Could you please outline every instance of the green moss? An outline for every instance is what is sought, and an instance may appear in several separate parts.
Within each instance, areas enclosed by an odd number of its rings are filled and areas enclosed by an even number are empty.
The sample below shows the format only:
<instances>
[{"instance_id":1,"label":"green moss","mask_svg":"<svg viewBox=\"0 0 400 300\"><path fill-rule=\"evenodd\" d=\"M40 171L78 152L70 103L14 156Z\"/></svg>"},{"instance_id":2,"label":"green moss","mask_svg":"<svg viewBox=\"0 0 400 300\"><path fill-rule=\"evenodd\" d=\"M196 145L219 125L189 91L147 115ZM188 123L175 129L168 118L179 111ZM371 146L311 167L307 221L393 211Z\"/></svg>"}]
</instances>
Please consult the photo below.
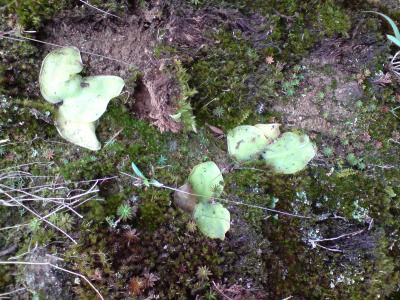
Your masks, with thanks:
<instances>
[{"instance_id":1,"label":"green moss","mask_svg":"<svg viewBox=\"0 0 400 300\"><path fill-rule=\"evenodd\" d=\"M227 129L231 128L244 122L251 116L256 116L255 108L258 100L270 92L275 84L276 78L267 76L275 73L279 77L279 71L272 66L266 70L267 74L259 77L249 87L249 81L253 79L249 76L257 71L260 65L265 66L264 58L241 36L240 32L230 32L221 30L212 37L216 40L216 45L204 50L205 57L191 65L189 69L191 76L190 83L198 89L198 94L193 97L194 108L197 117L203 121L208 121L214 125ZM213 115L213 112L216 108L223 109L224 113L222 117L216 119ZM249 97L252 90L257 93L257 97Z\"/></svg>"},{"instance_id":2,"label":"green moss","mask_svg":"<svg viewBox=\"0 0 400 300\"><path fill-rule=\"evenodd\" d=\"M64 0L22 0L18 1L11 1L6 7L9 13L16 14L18 23L25 29L28 30L37 29L41 26L44 21L49 20L58 12L65 7L68 2ZM0 2L1 6L6 5L1 3L3 2Z\"/></svg>"},{"instance_id":3,"label":"green moss","mask_svg":"<svg viewBox=\"0 0 400 300\"><path fill-rule=\"evenodd\" d=\"M190 98L194 96L197 92L197 90L189 87L189 83L190 77L187 72L183 67L181 61L175 60L174 68L173 72L175 73L178 83L180 90L180 96L177 100L177 109L174 115L170 116L174 119L182 124L185 132L193 131L196 132L197 130L195 118L193 114L193 110L190 103Z\"/></svg>"},{"instance_id":4,"label":"green moss","mask_svg":"<svg viewBox=\"0 0 400 300\"><path fill-rule=\"evenodd\" d=\"M336 34L340 34L345 36L351 27L350 17L339 7L335 5L333 1L326 1L325 3L319 4L317 8L318 14L316 22L317 27L319 24L320 34L321 36L325 36L332 37Z\"/></svg>"},{"instance_id":5,"label":"green moss","mask_svg":"<svg viewBox=\"0 0 400 300\"><path fill-rule=\"evenodd\" d=\"M0 52L0 58L2 62L2 75L3 73L2 84L5 94L20 97L27 97L32 98L34 90L34 85L38 77L40 68L41 50L29 42L12 41L5 39L0 39L0 47L5 50Z\"/></svg>"}]
</instances>

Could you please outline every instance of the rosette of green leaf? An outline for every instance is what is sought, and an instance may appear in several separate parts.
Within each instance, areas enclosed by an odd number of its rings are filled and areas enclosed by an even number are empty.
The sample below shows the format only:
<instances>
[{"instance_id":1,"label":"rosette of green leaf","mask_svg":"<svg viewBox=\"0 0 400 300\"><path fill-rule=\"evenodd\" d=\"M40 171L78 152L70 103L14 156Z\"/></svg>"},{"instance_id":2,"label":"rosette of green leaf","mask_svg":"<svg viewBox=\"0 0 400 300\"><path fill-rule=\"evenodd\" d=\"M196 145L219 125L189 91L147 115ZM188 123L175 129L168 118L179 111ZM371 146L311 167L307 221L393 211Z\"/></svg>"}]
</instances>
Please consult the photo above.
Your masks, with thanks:
<instances>
[{"instance_id":1,"label":"rosette of green leaf","mask_svg":"<svg viewBox=\"0 0 400 300\"><path fill-rule=\"evenodd\" d=\"M240 162L244 162L248 161L257 160L260 153L264 150L266 146L279 136L280 133L279 128L279 124L258 124L254 126L246 125L239 126L233 129L228 133L227 138L228 152L231 157Z\"/></svg>"},{"instance_id":2,"label":"rosette of green leaf","mask_svg":"<svg viewBox=\"0 0 400 300\"><path fill-rule=\"evenodd\" d=\"M273 143L267 146L262 153L262 156L265 161L276 173L285 174L292 174L302 170L315 155L317 150L315 145L310 141L308 136L303 134L299 134L291 132L286 132Z\"/></svg>"},{"instance_id":3,"label":"rosette of green leaf","mask_svg":"<svg viewBox=\"0 0 400 300\"><path fill-rule=\"evenodd\" d=\"M213 162L206 162L195 166L190 174L187 182L174 193L174 203L180 208L189 213L192 213L194 219L198 227L202 233L211 238L216 238L225 239L225 233L229 230L230 224L230 215L228 210L224 208L221 204L210 201L213 197L218 197L222 194L224 183L221 172L217 165Z\"/></svg>"},{"instance_id":4,"label":"rosette of green leaf","mask_svg":"<svg viewBox=\"0 0 400 300\"><path fill-rule=\"evenodd\" d=\"M61 136L67 140L77 145L93 150L99 150L101 146L95 134L95 121L98 120L105 111L110 100L120 94L124 86L124 82L122 78L115 76L92 76L83 78L78 74L82 69L82 60L78 49L74 47L65 47L51 52L47 55L42 64L39 79L40 89L44 98L51 103L56 103L63 102L59 109L56 121L56 127Z\"/></svg>"},{"instance_id":5,"label":"rosette of green leaf","mask_svg":"<svg viewBox=\"0 0 400 300\"><path fill-rule=\"evenodd\" d=\"M198 203L195 208L193 214L194 219L200 231L207 236L211 238L218 238L224 240L226 232L230 229L230 214L228 210L224 208L222 204L218 203Z\"/></svg>"},{"instance_id":6,"label":"rosette of green leaf","mask_svg":"<svg viewBox=\"0 0 400 300\"><path fill-rule=\"evenodd\" d=\"M224 183L222 175L220 170L214 162L210 161L196 165L192 170L189 176L188 181L192 191L200 202L204 202L208 200L213 197L219 197L222 193L224 187Z\"/></svg>"}]
</instances>

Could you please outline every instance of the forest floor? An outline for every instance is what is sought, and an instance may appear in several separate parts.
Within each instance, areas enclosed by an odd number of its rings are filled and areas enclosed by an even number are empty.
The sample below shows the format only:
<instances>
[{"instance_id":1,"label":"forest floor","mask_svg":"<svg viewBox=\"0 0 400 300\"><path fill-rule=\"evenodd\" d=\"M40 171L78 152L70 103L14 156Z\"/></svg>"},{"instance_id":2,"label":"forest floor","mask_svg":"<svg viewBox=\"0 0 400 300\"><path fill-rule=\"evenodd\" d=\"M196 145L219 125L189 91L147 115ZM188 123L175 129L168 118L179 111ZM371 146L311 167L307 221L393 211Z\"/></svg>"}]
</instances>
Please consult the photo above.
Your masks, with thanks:
<instances>
[{"instance_id":1,"label":"forest floor","mask_svg":"<svg viewBox=\"0 0 400 300\"><path fill-rule=\"evenodd\" d=\"M361 299L399 299L400 292L400 79L393 71L393 57L399 49L385 38L393 32L384 19L365 11L378 10L400 23L400 4L396 1L195 0L89 1L0 1L0 299ZM81 50L84 67L83 75L117 75L125 80L125 91L111 102L95 128L102 147L100 151L91 151L67 142L60 137L54 125L56 106L44 101L37 81L44 56L59 46L75 46ZM319 150L305 170L292 175L275 174L264 165L241 165L228 157L225 135L237 125L280 122L282 131L296 131L308 134ZM182 187L194 165L213 160L223 172L225 185L221 200L231 215L231 224L224 240L210 239L201 233L190 216L174 205L172 188ZM164 187L147 186L133 178L132 161L149 178L156 178ZM122 218L124 208L129 212Z\"/></svg>"}]
</instances>

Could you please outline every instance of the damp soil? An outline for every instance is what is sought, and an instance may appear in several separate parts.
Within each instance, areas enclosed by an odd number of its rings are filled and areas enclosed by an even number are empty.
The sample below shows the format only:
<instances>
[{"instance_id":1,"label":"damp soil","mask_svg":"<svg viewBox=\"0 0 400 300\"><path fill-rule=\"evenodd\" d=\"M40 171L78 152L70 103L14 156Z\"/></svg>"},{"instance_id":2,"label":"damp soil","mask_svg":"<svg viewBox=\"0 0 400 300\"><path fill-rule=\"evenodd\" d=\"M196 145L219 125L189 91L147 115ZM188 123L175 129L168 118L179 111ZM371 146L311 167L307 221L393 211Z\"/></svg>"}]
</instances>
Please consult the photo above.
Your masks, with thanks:
<instances>
[{"instance_id":1,"label":"damp soil","mask_svg":"<svg viewBox=\"0 0 400 300\"><path fill-rule=\"evenodd\" d=\"M29 224L21 229L0 232L0 259L15 256L62 266L86 276L106 299L378 299L394 299L398 296L400 241L399 203L400 199L399 118L392 109L398 106L399 83L388 67L393 52L380 32L382 28L375 23L371 25L353 7L349 8L340 1L326 1L328 14L358 14L348 32L322 36L298 53L287 45L287 39L301 40L308 34L294 25L310 16L306 3L293 13L290 0L278 3L272 8L262 1L259 9L250 1L211 2L183 1L144 1L145 5L122 5L125 10L116 17L108 16L81 4L60 12L44 25L36 37L48 43L78 47L82 52L86 75L119 75L127 81L126 93L111 103L96 129L104 148L95 154L61 140L52 126L53 113L41 107L37 85L31 80L24 92L15 58L7 50L0 53L9 64L5 87L14 87L2 95L0 105L2 112L0 141L7 141L1 154L0 169L13 168L38 176L54 176L53 184L68 185L75 193L91 187L91 180L102 177L107 179L98 184L98 197L79 208L84 217L70 219L64 215L55 221L80 243L73 245L63 236L42 224L38 229L29 214L0 207L0 227L11 226L9 220ZM281 122L283 131L303 131L318 145L318 155L303 172L290 176L276 175L262 165L238 165L227 157L224 136L232 125L253 124L261 122ZM224 172L226 205L231 215L231 227L224 241L208 239L194 227L190 215L175 207L171 190L143 186L131 178L131 162L135 162L145 174L173 187L182 186L194 165L207 160L214 160ZM45 299L95 299L96 295L80 278L55 270L48 265L15 268L0 268L0 292L25 288L15 299L26 299L36 294ZM192 106L198 132L186 132L182 123L172 117L179 109L183 98ZM209 100L208 88L222 97L232 91L238 92L237 103L221 103L225 115L207 109ZM25 64L33 79L41 60L52 47L44 45L33 55L25 54L31 61ZM29 190L34 181L16 179L9 184ZM128 219L120 219L120 205L128 205L132 211ZM191 96L184 95L185 84L198 91ZM31 204L39 213L48 213L48 207ZM394 2L380 3L386 9L399 9ZM175 70L177 60L182 64L185 76ZM228 56L221 48L221 43L230 47ZM227 65L235 76L225 75ZM222 80L214 66L221 66ZM204 82L195 81L200 71ZM249 62L257 64L248 69Z\"/></svg>"}]
</instances>

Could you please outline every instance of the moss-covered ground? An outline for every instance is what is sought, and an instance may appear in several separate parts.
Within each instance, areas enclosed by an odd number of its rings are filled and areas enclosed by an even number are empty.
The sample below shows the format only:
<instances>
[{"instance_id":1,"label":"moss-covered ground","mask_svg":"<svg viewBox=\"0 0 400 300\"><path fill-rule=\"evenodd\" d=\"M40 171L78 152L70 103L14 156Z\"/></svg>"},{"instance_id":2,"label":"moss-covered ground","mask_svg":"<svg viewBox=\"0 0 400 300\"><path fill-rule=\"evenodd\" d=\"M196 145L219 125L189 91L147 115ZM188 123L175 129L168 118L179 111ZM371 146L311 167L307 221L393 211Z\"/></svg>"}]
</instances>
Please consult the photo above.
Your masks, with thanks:
<instances>
[{"instance_id":1,"label":"moss-covered ground","mask_svg":"<svg viewBox=\"0 0 400 300\"><path fill-rule=\"evenodd\" d=\"M163 70L176 77L182 92L181 107L186 105L185 130L179 133L160 132L148 122L137 118L129 103L135 101L134 95L124 95L112 100L97 126L97 134L103 146L99 152L94 152L75 146L60 138L53 123L55 108L40 97L37 80L41 62L46 53L40 43L12 41L0 37L0 184L31 192L35 185L64 186L74 195L91 187L94 179L109 178L98 182L96 197L76 208L82 218L67 209L53 216L52 222L72 236L77 244L21 207L0 205L0 261L49 261L50 255L59 266L87 277L106 299L358 299L397 299L399 286L400 174L400 94L399 81L392 74L391 81L381 84L375 83L380 74L388 73L388 56L399 50L389 46L384 34L391 30L374 15L363 14L364 10L377 9L399 20L400 8L391 10L390 1L238 1L173 1L164 9L179 14L180 5L195 11L215 7L229 12L231 8L250 19L264 16L266 21L257 30L268 32L260 40L223 24L203 34L212 42L205 45L191 58L181 45L160 42L155 50L160 57L174 58L176 67ZM277 104L289 104L307 92L305 82L310 75L335 76L336 69L325 66L311 71L303 66L312 51L327 42L349 40L361 32L375 53L349 73L348 80L358 81L363 96L350 103L354 123L333 134L314 130L307 131L319 148L318 155L305 170L294 175L276 175L261 165L239 166L227 157L225 139L218 136L208 125L216 126L225 133L237 125L285 121L285 115L271 109ZM226 207L231 211L231 228L224 241L208 239L193 226L190 216L174 206L171 190L140 185L131 178L133 161L148 177L174 188L183 185L193 165L213 159L224 171ZM38 271L23 265L0 265L0 293L24 289L11 296L20 299L95 299L95 293L81 278L55 270ZM40 32L52 18L82 4L77 1L26 0L1 3L0 31L38 30L37 37L45 39ZM151 11L157 1L142 1L126 6L124 1L91 1L92 4L116 14L135 14L136 10ZM42 216L51 212L55 205L38 202L26 204ZM320 95L321 106L332 98L324 97L337 88L333 80ZM131 211L130 217L122 220L118 209L127 204ZM289 215L237 204L238 202L278 210ZM57 197L64 195L62 190L50 190L46 196ZM207 277L198 273L204 266L210 271ZM197 132L192 132L192 112L195 117ZM283 131L295 127L300 124L283 124ZM9 200L0 185L1 200Z\"/></svg>"}]
</instances>

